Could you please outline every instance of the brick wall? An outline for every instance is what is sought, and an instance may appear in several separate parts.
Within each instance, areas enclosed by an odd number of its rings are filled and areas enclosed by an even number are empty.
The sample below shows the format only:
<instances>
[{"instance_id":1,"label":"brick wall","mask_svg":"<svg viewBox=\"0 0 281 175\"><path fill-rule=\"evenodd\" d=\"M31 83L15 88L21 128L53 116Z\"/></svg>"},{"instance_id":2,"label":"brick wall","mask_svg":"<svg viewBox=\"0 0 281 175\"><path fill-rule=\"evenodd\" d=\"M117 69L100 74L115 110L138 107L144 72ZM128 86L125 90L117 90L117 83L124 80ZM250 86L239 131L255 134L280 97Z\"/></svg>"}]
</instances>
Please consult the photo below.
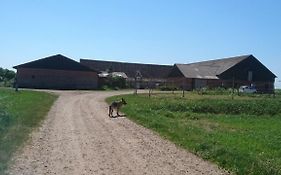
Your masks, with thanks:
<instances>
[{"instance_id":1,"label":"brick wall","mask_svg":"<svg viewBox=\"0 0 281 175\"><path fill-rule=\"evenodd\" d=\"M167 84L172 85L170 86L174 86L180 89L183 89L184 87L184 90L192 90L192 79L188 78L178 77L174 77L172 78L168 78L168 80Z\"/></svg>"},{"instance_id":2,"label":"brick wall","mask_svg":"<svg viewBox=\"0 0 281 175\"><path fill-rule=\"evenodd\" d=\"M96 89L97 87L97 74L96 72L86 71L76 71L62 70L40 69L23 68L19 68L17 71L17 79L18 87L31 88L57 89Z\"/></svg>"}]
</instances>

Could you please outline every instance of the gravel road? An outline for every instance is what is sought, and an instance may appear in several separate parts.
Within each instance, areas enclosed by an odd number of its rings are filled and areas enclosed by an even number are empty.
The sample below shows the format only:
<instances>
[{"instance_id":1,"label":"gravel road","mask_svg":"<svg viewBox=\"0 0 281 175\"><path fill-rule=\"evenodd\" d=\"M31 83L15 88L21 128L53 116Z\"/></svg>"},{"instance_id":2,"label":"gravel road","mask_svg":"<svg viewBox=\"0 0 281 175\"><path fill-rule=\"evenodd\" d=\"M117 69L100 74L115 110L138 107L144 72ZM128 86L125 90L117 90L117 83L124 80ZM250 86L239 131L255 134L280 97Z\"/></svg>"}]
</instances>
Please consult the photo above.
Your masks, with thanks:
<instances>
[{"instance_id":1,"label":"gravel road","mask_svg":"<svg viewBox=\"0 0 281 175\"><path fill-rule=\"evenodd\" d=\"M33 132L30 139L20 151L13 157L13 162L8 171L10 175L39 175L43 174L70 175L78 175L103 174L107 175L116 174L122 174L126 175L137 174L204 174L208 175L213 174L227 174L215 165L204 160L184 150L177 147L172 143L166 140L161 139L157 134L132 122L125 117L113 118L108 118L108 109L104 99L109 96L129 92L119 91L112 92L96 91L53 91L60 95L47 116L41 127Z\"/></svg>"}]
</instances>

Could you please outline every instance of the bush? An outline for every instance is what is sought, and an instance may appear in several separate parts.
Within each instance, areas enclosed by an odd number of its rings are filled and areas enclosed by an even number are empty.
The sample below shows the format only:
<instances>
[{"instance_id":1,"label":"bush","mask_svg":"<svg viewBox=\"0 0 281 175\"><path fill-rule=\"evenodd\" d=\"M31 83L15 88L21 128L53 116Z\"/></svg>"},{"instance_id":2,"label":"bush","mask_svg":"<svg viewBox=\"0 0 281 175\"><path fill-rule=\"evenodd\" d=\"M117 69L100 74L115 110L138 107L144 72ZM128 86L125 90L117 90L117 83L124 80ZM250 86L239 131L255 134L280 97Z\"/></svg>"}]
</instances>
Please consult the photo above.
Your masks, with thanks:
<instances>
[{"instance_id":1,"label":"bush","mask_svg":"<svg viewBox=\"0 0 281 175\"><path fill-rule=\"evenodd\" d=\"M126 79L122 77L108 77L105 81L103 85L102 85L100 89L103 90L117 90L127 88Z\"/></svg>"},{"instance_id":2,"label":"bush","mask_svg":"<svg viewBox=\"0 0 281 175\"><path fill-rule=\"evenodd\" d=\"M198 94L213 95L227 95L231 94L233 90L230 88L228 89L221 87L211 89L207 87L199 89L196 90ZM234 92L237 93L237 91L235 88Z\"/></svg>"},{"instance_id":3,"label":"bush","mask_svg":"<svg viewBox=\"0 0 281 175\"><path fill-rule=\"evenodd\" d=\"M280 96L281 94L281 89L275 89L275 94Z\"/></svg>"},{"instance_id":4,"label":"bush","mask_svg":"<svg viewBox=\"0 0 281 175\"><path fill-rule=\"evenodd\" d=\"M111 87L115 88L113 89L120 88L121 89L126 88L126 79L121 77L111 77L110 79L111 83Z\"/></svg>"},{"instance_id":5,"label":"bush","mask_svg":"<svg viewBox=\"0 0 281 175\"><path fill-rule=\"evenodd\" d=\"M162 91L171 91L180 90L175 86L161 86L158 88Z\"/></svg>"},{"instance_id":6,"label":"bush","mask_svg":"<svg viewBox=\"0 0 281 175\"><path fill-rule=\"evenodd\" d=\"M17 74L13 71L6 69L0 68L0 86L5 87L12 87L13 85L14 79L16 75Z\"/></svg>"}]
</instances>

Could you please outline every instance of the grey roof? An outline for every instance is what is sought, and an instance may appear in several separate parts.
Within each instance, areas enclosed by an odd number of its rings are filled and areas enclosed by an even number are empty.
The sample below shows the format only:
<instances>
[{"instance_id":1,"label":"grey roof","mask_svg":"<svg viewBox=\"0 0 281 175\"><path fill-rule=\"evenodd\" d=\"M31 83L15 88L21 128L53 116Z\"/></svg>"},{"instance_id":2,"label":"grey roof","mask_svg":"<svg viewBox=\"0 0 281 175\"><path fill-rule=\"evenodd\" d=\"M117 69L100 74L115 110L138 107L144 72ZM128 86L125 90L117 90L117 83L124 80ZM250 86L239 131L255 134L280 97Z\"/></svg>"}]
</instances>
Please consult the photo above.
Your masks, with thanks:
<instances>
[{"instance_id":1,"label":"grey roof","mask_svg":"<svg viewBox=\"0 0 281 175\"><path fill-rule=\"evenodd\" d=\"M95 71L67 57L60 54L56 54L58 55L55 55L47 57L33 61L18 65L13 67L14 68L16 69L21 68L28 68L45 69L64 70L83 71Z\"/></svg>"},{"instance_id":2,"label":"grey roof","mask_svg":"<svg viewBox=\"0 0 281 175\"><path fill-rule=\"evenodd\" d=\"M242 55L244 56L239 56L227 58L206 61L188 64L175 64L184 76L190 78L209 79L220 79L216 76L224 72L235 65L246 59L252 55Z\"/></svg>"},{"instance_id":3,"label":"grey roof","mask_svg":"<svg viewBox=\"0 0 281 175\"><path fill-rule=\"evenodd\" d=\"M125 62L107 61L98 60L86 59L80 59L81 64L100 72L104 71L115 72L124 72L128 78L134 78L136 74L136 71L140 71L144 79L145 78L166 78L170 72L173 67L172 65L160 65L152 64L132 63Z\"/></svg>"}]
</instances>

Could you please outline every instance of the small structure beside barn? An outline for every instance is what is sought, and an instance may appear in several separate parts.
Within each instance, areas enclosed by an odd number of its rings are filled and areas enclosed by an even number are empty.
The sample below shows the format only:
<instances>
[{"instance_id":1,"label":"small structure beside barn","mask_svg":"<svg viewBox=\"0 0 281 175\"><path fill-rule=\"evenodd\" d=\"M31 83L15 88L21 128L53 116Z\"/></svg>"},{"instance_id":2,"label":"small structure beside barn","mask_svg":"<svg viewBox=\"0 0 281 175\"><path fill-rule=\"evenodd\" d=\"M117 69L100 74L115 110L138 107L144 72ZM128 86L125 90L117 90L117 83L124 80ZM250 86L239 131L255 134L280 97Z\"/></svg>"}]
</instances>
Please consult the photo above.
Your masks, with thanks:
<instances>
[{"instance_id":1,"label":"small structure beside barn","mask_svg":"<svg viewBox=\"0 0 281 175\"><path fill-rule=\"evenodd\" d=\"M164 85L167 81L167 77L173 66L169 65L144 64L136 63L119 62L109 61L94 60L88 59L80 59L80 63L83 65L95 70L99 72L103 72L103 74L100 74L99 78L101 82L99 86L101 86L104 78L105 73L117 73L121 75L127 77L125 78L130 88L135 88L136 78L136 73L138 73L142 75L142 79L138 83L138 87L141 88L153 88L160 85Z\"/></svg>"},{"instance_id":2,"label":"small structure beside barn","mask_svg":"<svg viewBox=\"0 0 281 175\"><path fill-rule=\"evenodd\" d=\"M15 66L13 68L17 69L16 82L18 87L23 88L61 89L96 89L98 81L97 72L69 58L59 54L55 55Z\"/></svg>"},{"instance_id":3,"label":"small structure beside barn","mask_svg":"<svg viewBox=\"0 0 281 175\"><path fill-rule=\"evenodd\" d=\"M229 88L233 87L238 88L243 85L255 85L258 92L266 93L270 93L274 91L274 84L276 76L256 58L252 55L244 55L242 56L232 57L228 58L206 61L188 64L175 64L168 76L169 83L182 89L189 90L204 88L204 87L213 88L220 87Z\"/></svg>"}]
</instances>

